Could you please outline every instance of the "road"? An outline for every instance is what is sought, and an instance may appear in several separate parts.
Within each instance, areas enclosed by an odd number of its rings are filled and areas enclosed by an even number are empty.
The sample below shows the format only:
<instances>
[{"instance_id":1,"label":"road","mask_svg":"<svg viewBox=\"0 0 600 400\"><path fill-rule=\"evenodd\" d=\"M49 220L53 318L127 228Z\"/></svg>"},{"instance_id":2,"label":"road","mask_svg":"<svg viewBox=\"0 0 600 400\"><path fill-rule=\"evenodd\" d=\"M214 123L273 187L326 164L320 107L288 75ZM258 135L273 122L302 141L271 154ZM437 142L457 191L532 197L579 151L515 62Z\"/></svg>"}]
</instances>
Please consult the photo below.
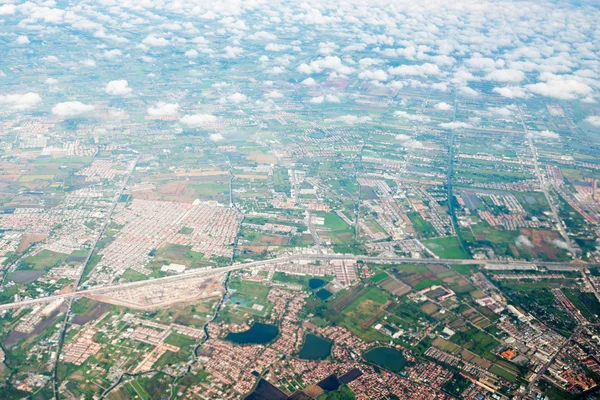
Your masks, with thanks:
<instances>
[{"instance_id":1,"label":"road","mask_svg":"<svg viewBox=\"0 0 600 400\"><path fill-rule=\"evenodd\" d=\"M307 224L308 230L313 238L314 243L314 247L320 254L321 252L321 242L318 233L312 223L312 215L310 211L306 211L307 219Z\"/></svg>"},{"instance_id":2,"label":"road","mask_svg":"<svg viewBox=\"0 0 600 400\"><path fill-rule=\"evenodd\" d=\"M456 215L453 199L454 198L453 191L453 173L454 151L454 131L451 128L448 139L448 152L447 181L448 210L450 214L455 233L462 249L466 255L471 255L469 249L465 246ZM455 122L458 103L458 92L456 90L455 95L453 109L453 122Z\"/></svg>"},{"instance_id":3,"label":"road","mask_svg":"<svg viewBox=\"0 0 600 400\"><path fill-rule=\"evenodd\" d=\"M564 223L560 218L557 208L550 195L548 186L548 182L539 167L537 147L536 149L532 136L525 123L520 106L517 106L520 120L525 133L527 137L529 146L532 154L532 159L534 166L535 173L547 201L550 207L553 218L556 224L556 227L568 247L569 252L574 255L576 255L576 251L564 227Z\"/></svg>"},{"instance_id":4,"label":"road","mask_svg":"<svg viewBox=\"0 0 600 400\"><path fill-rule=\"evenodd\" d=\"M530 381L525 391L525 396L518 397L519 400L524 400L530 393L534 386L538 381L545 373L565 347L579 334L584 327L589 326L598 326L598 324L585 324L577 327L573 332L570 337L565 340L562 344L554 353L551 358L535 375Z\"/></svg>"},{"instance_id":5,"label":"road","mask_svg":"<svg viewBox=\"0 0 600 400\"><path fill-rule=\"evenodd\" d=\"M72 287L75 293L77 293L87 266L99 241L100 241L107 227L110 223L111 218L120 198L124 192L127 184L139 160L139 155L130 165L122 184L117 191L113 199L113 201L104 221L103 225L90 248L80 273L74 281ZM59 400L59 386L58 371L59 359L66 334L68 326L69 316L71 311L73 296L66 298L67 302L67 307L61 328L59 341L57 347L56 357L53 370L53 388L55 399Z\"/></svg>"},{"instance_id":6,"label":"road","mask_svg":"<svg viewBox=\"0 0 600 400\"><path fill-rule=\"evenodd\" d=\"M576 270L592 267L600 267L600 264L545 262L535 264L516 261L500 261L465 259L404 258L398 257L360 256L345 254L301 254L279 257L267 260L263 260L246 263L240 263L225 267L197 270L182 274L134 282L103 286L98 286L68 293L9 303L0 305L0 311L15 308L35 305L41 303L45 303L59 299L70 299L90 295L104 294L122 290L183 280L205 276L220 275L229 272L243 269L260 267L293 261L304 260L313 261L352 260L377 264L400 264L404 263L421 264L430 264L434 263L447 264L476 265L495 265L520 267L526 265L532 265L568 268Z\"/></svg>"}]
</instances>

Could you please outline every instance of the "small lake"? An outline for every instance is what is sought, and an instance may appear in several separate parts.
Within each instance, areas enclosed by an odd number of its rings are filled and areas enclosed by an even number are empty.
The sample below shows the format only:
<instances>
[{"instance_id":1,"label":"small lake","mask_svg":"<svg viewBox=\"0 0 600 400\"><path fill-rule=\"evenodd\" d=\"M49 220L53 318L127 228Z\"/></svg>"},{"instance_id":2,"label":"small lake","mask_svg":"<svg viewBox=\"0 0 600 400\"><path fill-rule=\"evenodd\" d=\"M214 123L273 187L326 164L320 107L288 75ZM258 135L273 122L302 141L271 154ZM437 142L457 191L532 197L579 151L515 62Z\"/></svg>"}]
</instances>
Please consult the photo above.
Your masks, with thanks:
<instances>
[{"instance_id":1,"label":"small lake","mask_svg":"<svg viewBox=\"0 0 600 400\"><path fill-rule=\"evenodd\" d=\"M364 354L364 358L368 361L372 363L392 371L395 372L399 372L403 370L406 365L406 360L405 360L401 351L392 348L384 347L379 347L368 351Z\"/></svg>"},{"instance_id":2,"label":"small lake","mask_svg":"<svg viewBox=\"0 0 600 400\"><path fill-rule=\"evenodd\" d=\"M238 344L267 344L274 340L279 335L279 330L276 325L260 323L254 323L249 330L235 333L228 333L225 338L225 340Z\"/></svg>"},{"instance_id":3,"label":"small lake","mask_svg":"<svg viewBox=\"0 0 600 400\"><path fill-rule=\"evenodd\" d=\"M305 337L304 343L298 355L299 359L315 360L320 359L324 359L330 354L332 343L322 338L312 334L307 334Z\"/></svg>"},{"instance_id":4,"label":"small lake","mask_svg":"<svg viewBox=\"0 0 600 400\"><path fill-rule=\"evenodd\" d=\"M312 289L316 289L321 287L326 283L324 280L317 278L311 278L308 283L310 288Z\"/></svg>"},{"instance_id":5,"label":"small lake","mask_svg":"<svg viewBox=\"0 0 600 400\"><path fill-rule=\"evenodd\" d=\"M322 300L325 300L332 296L332 293L325 289L320 289L316 294L317 297Z\"/></svg>"}]
</instances>

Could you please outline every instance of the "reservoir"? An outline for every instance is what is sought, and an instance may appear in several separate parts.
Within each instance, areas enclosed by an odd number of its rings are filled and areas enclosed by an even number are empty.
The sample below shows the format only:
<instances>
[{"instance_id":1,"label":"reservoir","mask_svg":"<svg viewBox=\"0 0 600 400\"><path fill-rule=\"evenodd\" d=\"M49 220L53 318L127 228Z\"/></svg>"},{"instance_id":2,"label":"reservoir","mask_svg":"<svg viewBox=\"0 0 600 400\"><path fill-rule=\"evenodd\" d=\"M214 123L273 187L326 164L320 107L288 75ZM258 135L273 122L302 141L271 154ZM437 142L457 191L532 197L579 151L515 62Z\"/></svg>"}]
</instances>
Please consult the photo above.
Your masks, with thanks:
<instances>
[{"instance_id":1,"label":"reservoir","mask_svg":"<svg viewBox=\"0 0 600 400\"><path fill-rule=\"evenodd\" d=\"M392 371L395 372L399 372L403 370L406 365L406 362L401 351L392 348L384 347L379 347L368 351L364 354L364 358L368 361L372 363Z\"/></svg>"},{"instance_id":2,"label":"reservoir","mask_svg":"<svg viewBox=\"0 0 600 400\"><path fill-rule=\"evenodd\" d=\"M228 333L224 339L237 344L267 344L274 340L279 335L279 330L276 325L260 323L257 322L252 325L249 330L235 333Z\"/></svg>"},{"instance_id":3,"label":"reservoir","mask_svg":"<svg viewBox=\"0 0 600 400\"><path fill-rule=\"evenodd\" d=\"M304 343L299 353L298 357L302 359L313 360L324 359L330 354L332 343L322 338L312 334L307 334L305 337Z\"/></svg>"}]
</instances>

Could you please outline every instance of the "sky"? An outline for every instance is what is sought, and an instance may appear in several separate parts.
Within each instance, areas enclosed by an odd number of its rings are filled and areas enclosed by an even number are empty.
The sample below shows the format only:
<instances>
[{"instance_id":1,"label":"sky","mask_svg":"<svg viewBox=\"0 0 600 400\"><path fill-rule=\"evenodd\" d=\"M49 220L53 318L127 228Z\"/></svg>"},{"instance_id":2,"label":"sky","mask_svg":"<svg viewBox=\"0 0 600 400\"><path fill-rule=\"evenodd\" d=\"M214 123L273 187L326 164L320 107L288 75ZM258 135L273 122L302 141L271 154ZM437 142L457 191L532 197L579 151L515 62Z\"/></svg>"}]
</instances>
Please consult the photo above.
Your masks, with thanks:
<instances>
[{"instance_id":1,"label":"sky","mask_svg":"<svg viewBox=\"0 0 600 400\"><path fill-rule=\"evenodd\" d=\"M166 66L175 63L190 66L186 73L206 74L206 66L243 63L264 82L292 80L308 87L327 80L356 79L383 87L424 87L443 92L455 90L462 96L476 98L487 90L509 100L543 98L596 104L600 97L600 9L590 1L492 1L488 0L358 1L220 1L160 0L0 1L0 45L5 53L4 62L0 62L0 104L11 114L38 110L63 119L90 114L100 98L139 98L148 115L173 115L187 112L177 99L160 96L161 89L151 71L143 70L148 84L130 79L132 66L141 63L165 73ZM287 95L275 86L261 96L241 92L224 80L221 102L234 105L273 103L285 100ZM313 104L337 103L342 100L338 94L325 92L305 100ZM211 122L209 116L190 115L181 123L196 126ZM89 78L89 92L69 85L72 76ZM22 82L27 67L40 71L38 80ZM150 99L142 94L149 87L158 95ZM600 124L591 114L590 123Z\"/></svg>"}]
</instances>

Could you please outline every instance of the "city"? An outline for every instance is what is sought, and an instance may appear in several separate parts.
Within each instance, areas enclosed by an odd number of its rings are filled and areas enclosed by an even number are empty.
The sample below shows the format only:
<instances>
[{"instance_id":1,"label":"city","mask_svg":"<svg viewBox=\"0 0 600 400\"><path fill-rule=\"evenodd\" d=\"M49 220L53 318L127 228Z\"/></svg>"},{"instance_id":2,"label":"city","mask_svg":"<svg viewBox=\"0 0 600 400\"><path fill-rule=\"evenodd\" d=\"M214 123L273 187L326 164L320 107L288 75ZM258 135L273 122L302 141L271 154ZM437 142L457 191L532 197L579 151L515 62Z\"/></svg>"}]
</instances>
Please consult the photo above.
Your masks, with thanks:
<instances>
[{"instance_id":1,"label":"city","mask_svg":"<svg viewBox=\"0 0 600 400\"><path fill-rule=\"evenodd\" d=\"M202 1L13 0L0 3L0 340L0 399L299 399L338 400L400 399L533 400L594 399L600 396L600 76L599 4L592 0L499 0L331 2Z\"/></svg>"}]
</instances>

